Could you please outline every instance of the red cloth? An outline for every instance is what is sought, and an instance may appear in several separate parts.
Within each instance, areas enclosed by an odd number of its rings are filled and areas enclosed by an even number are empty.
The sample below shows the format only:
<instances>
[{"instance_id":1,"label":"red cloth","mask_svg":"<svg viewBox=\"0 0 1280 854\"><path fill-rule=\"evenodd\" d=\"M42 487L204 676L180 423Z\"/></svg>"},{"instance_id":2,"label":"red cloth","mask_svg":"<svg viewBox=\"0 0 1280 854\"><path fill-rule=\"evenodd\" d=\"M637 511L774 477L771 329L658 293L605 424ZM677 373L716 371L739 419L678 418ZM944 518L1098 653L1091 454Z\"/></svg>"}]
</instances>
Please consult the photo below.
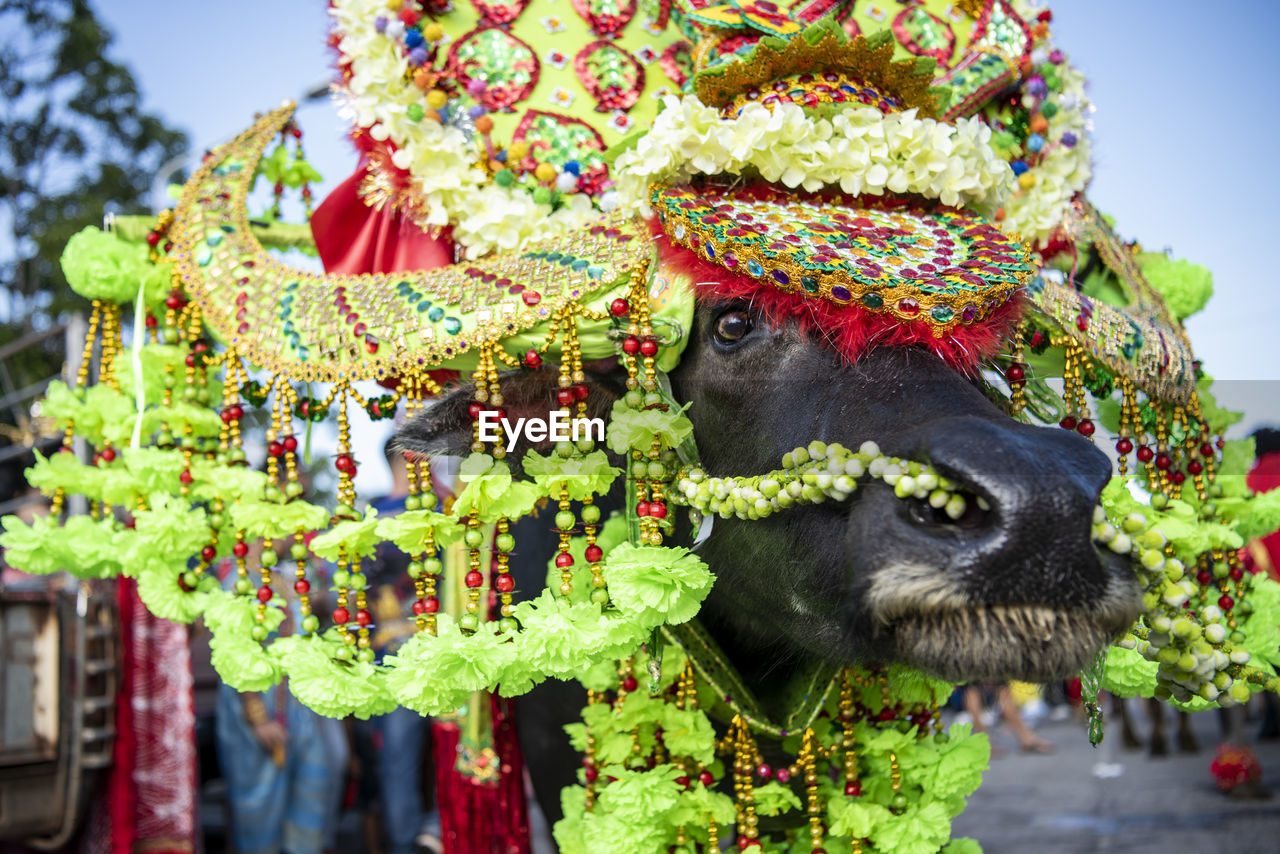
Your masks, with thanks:
<instances>
[{"instance_id":1,"label":"red cloth","mask_svg":"<svg viewBox=\"0 0 1280 854\"><path fill-rule=\"evenodd\" d=\"M186 627L152 616L138 597L134 580L121 577L116 581L122 648L121 686L116 699L116 739L107 792L112 854L189 854L195 850L197 778L193 684Z\"/></svg>"},{"instance_id":2,"label":"red cloth","mask_svg":"<svg viewBox=\"0 0 1280 854\"><path fill-rule=\"evenodd\" d=\"M345 274L378 273L437 268L453 263L453 244L447 237L432 238L387 203L377 211L366 204L359 194L359 187L365 175L363 163L356 172L331 192L312 214L311 226L318 252L327 272Z\"/></svg>"},{"instance_id":3,"label":"red cloth","mask_svg":"<svg viewBox=\"0 0 1280 854\"><path fill-rule=\"evenodd\" d=\"M1245 568L1252 573L1267 572L1275 581L1280 581L1280 530L1251 541L1242 552ZM1280 487L1280 452L1273 452L1259 457L1246 477L1246 485L1255 493L1264 493Z\"/></svg>"}]
</instances>

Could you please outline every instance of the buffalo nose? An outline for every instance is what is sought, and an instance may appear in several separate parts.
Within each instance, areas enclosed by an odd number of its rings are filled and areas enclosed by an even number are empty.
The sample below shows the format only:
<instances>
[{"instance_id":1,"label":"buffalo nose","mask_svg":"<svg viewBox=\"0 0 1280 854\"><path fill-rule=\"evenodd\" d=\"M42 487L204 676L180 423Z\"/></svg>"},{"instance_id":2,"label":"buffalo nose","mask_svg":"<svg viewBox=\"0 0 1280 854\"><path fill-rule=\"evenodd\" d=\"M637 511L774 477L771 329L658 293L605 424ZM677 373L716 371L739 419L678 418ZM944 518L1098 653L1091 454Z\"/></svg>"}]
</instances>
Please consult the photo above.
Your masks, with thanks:
<instances>
[{"instance_id":1,"label":"buffalo nose","mask_svg":"<svg viewBox=\"0 0 1280 854\"><path fill-rule=\"evenodd\" d=\"M963 512L941 512L926 502L909 500L903 510L907 524L915 531L914 541L944 550L944 560L958 569L982 568L965 574L970 591L988 603L1033 601L1047 587L1061 589L1071 575L1071 589L1079 589L1082 574L1103 582L1104 573L1092 544L1091 527L1094 506L1112 471L1108 459L1086 439L1062 429L996 422L973 416L957 416L933 422L910 434L910 458L929 462L941 474L954 482L966 499Z\"/></svg>"}]
</instances>

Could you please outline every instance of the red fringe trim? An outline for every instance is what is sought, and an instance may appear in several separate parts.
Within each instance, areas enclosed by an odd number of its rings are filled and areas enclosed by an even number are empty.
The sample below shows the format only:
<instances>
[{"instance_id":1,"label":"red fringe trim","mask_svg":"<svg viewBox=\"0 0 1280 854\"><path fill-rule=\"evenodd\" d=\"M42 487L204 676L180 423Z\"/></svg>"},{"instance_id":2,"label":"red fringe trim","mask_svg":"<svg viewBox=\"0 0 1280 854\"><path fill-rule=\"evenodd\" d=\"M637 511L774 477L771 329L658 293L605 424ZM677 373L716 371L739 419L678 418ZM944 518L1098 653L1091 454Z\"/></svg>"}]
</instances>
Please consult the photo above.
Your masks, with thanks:
<instances>
[{"instance_id":1,"label":"red fringe trim","mask_svg":"<svg viewBox=\"0 0 1280 854\"><path fill-rule=\"evenodd\" d=\"M1024 300L1020 293L997 309L984 321L967 326L958 326L942 337L936 337L933 328L925 321L903 321L890 314L870 311L857 304L838 306L826 300L783 291L755 279L731 273L668 239L655 218L649 225L658 242L660 262L690 276L696 297L705 301L746 300L774 326L791 318L812 336L826 342L851 364L872 348L915 346L930 350L956 369L969 374L977 373L979 362L996 354L1013 331L1022 314Z\"/></svg>"}]
</instances>

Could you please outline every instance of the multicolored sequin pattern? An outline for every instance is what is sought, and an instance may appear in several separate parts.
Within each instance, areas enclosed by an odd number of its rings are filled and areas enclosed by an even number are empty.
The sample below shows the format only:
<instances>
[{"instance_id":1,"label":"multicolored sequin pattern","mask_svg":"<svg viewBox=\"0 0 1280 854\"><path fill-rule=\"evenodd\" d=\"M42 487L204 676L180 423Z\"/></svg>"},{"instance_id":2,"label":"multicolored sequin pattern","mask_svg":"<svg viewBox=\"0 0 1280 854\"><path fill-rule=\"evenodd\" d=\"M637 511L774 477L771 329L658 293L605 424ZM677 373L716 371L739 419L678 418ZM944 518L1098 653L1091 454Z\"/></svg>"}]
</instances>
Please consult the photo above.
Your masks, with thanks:
<instances>
[{"instance_id":1,"label":"multicolored sequin pattern","mask_svg":"<svg viewBox=\"0 0 1280 854\"><path fill-rule=\"evenodd\" d=\"M300 381L333 381L383 378L457 359L483 343L520 334L548 320L566 303L587 298L624 279L648 261L652 248L640 222L615 215L565 238L533 245L519 252L496 254L476 263L408 273L349 276L321 275L290 267L268 254L250 231L245 205L262 151L293 114L292 106L268 114L233 142L215 152L188 183L173 229L175 269L217 336L257 366Z\"/></svg>"},{"instance_id":2,"label":"multicolored sequin pattern","mask_svg":"<svg viewBox=\"0 0 1280 854\"><path fill-rule=\"evenodd\" d=\"M676 243L736 274L760 279L770 287L891 314L903 321L927 321L939 336L956 327L980 322L1006 301L1036 272L1025 247L977 216L949 208L927 208L903 201L821 197L805 198L768 189L729 192L681 187L654 190L652 202L666 234Z\"/></svg>"},{"instance_id":3,"label":"multicolored sequin pattern","mask_svg":"<svg viewBox=\"0 0 1280 854\"><path fill-rule=\"evenodd\" d=\"M757 102L769 107L782 103L792 103L809 109L824 104L861 104L873 106L885 114L902 110L902 103L899 99L860 79L834 71L821 73L792 75L775 81L769 86L751 89L739 95L721 110L724 116L732 118L740 114L747 104Z\"/></svg>"}]
</instances>

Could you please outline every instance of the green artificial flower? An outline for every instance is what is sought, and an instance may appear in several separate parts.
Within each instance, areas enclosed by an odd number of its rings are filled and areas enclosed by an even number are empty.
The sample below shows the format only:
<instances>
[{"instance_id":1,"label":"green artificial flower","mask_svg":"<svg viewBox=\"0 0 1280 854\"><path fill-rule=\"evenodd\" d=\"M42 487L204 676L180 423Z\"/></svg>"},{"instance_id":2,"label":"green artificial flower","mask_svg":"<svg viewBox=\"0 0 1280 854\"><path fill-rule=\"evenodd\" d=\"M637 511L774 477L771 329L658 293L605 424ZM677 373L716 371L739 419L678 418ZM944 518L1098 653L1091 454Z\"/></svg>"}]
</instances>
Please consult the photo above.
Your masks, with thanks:
<instances>
[{"instance_id":1,"label":"green artificial flower","mask_svg":"<svg viewBox=\"0 0 1280 854\"><path fill-rule=\"evenodd\" d=\"M601 449L584 456L565 458L552 454L545 457L531 451L523 459L523 470L531 477L543 495L557 497L566 489L569 499L577 501L607 493L621 470L609 465L607 456Z\"/></svg>"},{"instance_id":2,"label":"green artificial flower","mask_svg":"<svg viewBox=\"0 0 1280 854\"><path fill-rule=\"evenodd\" d=\"M1144 252L1136 256L1143 275L1152 286L1163 298L1166 305L1176 320L1181 321L1202 310L1213 293L1213 278L1209 268L1183 260L1174 260L1162 253Z\"/></svg>"},{"instance_id":3,"label":"green artificial flower","mask_svg":"<svg viewBox=\"0 0 1280 854\"><path fill-rule=\"evenodd\" d=\"M66 494L82 495L90 501L101 500L108 472L106 468L84 464L72 453L55 453L47 457L35 450L36 465L27 470L27 481L31 486L39 489L46 495L52 497L60 486Z\"/></svg>"},{"instance_id":4,"label":"green artificial flower","mask_svg":"<svg viewBox=\"0 0 1280 854\"><path fill-rule=\"evenodd\" d=\"M890 814L889 818L879 822L868 836L878 849L903 854L935 854L950 838L951 818L943 804L939 802L909 805L900 815Z\"/></svg>"},{"instance_id":5,"label":"green artificial flower","mask_svg":"<svg viewBox=\"0 0 1280 854\"><path fill-rule=\"evenodd\" d=\"M87 227L76 234L67 242L61 257L61 266L68 282L74 291L89 300L100 300L120 304L133 302L142 286L145 305L154 306L162 303L172 286L170 267L151 263L146 245L129 243L94 227Z\"/></svg>"},{"instance_id":6,"label":"green artificial flower","mask_svg":"<svg viewBox=\"0 0 1280 854\"><path fill-rule=\"evenodd\" d=\"M472 635L464 634L450 616L442 614L437 617L437 635L418 631L393 655L384 660L390 670L386 679L387 687L399 703L424 715L450 714L464 703L472 691L493 689L516 655L516 647L507 636L497 634L496 623L482 623Z\"/></svg>"},{"instance_id":7,"label":"green artificial flower","mask_svg":"<svg viewBox=\"0 0 1280 854\"><path fill-rule=\"evenodd\" d=\"M218 590L216 579L204 575L197 590L187 591L180 583L180 577L185 568L184 562L175 566L174 562L158 555L135 570L139 598L151 613L160 618L186 624L191 622L202 613L210 594L216 594Z\"/></svg>"},{"instance_id":8,"label":"green artificial flower","mask_svg":"<svg viewBox=\"0 0 1280 854\"><path fill-rule=\"evenodd\" d=\"M618 399L613 406L607 436L607 446L617 454L628 454L633 448L648 451L654 438L659 438L663 445L673 448L678 447L693 434L692 422L683 414L688 405L681 409L633 409L627 405L624 399Z\"/></svg>"},{"instance_id":9,"label":"green artificial flower","mask_svg":"<svg viewBox=\"0 0 1280 854\"><path fill-rule=\"evenodd\" d=\"M755 788L754 793L757 814L764 816L775 816L788 811L803 809L799 798L791 788L775 781Z\"/></svg>"},{"instance_id":10,"label":"green artificial flower","mask_svg":"<svg viewBox=\"0 0 1280 854\"><path fill-rule=\"evenodd\" d=\"M323 528L329 520L329 513L322 507L297 499L281 504L260 500L242 498L240 502L231 506L229 511L233 525L253 538L279 539L294 536L298 530L309 532ZM316 537L312 544L314 549L314 544L322 538ZM336 548L335 557L326 559L336 560ZM355 554L349 551L348 556Z\"/></svg>"},{"instance_id":11,"label":"green artificial flower","mask_svg":"<svg viewBox=\"0 0 1280 854\"><path fill-rule=\"evenodd\" d=\"M190 467L192 474L191 494L196 498L208 501L220 498L225 502L245 501L251 503L261 503L268 481L266 474L243 466L230 466L196 456L192 458ZM315 527L319 527L327 522L327 516Z\"/></svg>"},{"instance_id":12,"label":"green artificial flower","mask_svg":"<svg viewBox=\"0 0 1280 854\"><path fill-rule=\"evenodd\" d=\"M147 509L134 512L136 541L127 559L138 563L150 560L165 560L179 571L185 569L187 559L200 552L211 534L204 509L190 506L186 499L163 492L151 493L147 500Z\"/></svg>"},{"instance_id":13,"label":"green artificial flower","mask_svg":"<svg viewBox=\"0 0 1280 854\"><path fill-rule=\"evenodd\" d=\"M828 805L827 825L830 833L839 836L864 839L870 837L886 823L893 818L892 812L886 807L865 800L848 798L831 799Z\"/></svg>"},{"instance_id":14,"label":"green artificial flower","mask_svg":"<svg viewBox=\"0 0 1280 854\"><path fill-rule=\"evenodd\" d=\"M705 563L698 557L684 548L638 546L624 543L615 547L606 557L604 573L613 604L626 616L652 627L666 623L673 625L685 622L695 616L712 585L713 577Z\"/></svg>"},{"instance_id":15,"label":"green artificial flower","mask_svg":"<svg viewBox=\"0 0 1280 854\"><path fill-rule=\"evenodd\" d=\"M443 514L429 509L413 510L380 519L377 523L376 532L380 538L392 542L403 552L413 555L423 552L429 534L437 547L447 546L460 540L465 532L465 526L461 525L456 517Z\"/></svg>"},{"instance_id":16,"label":"green artificial flower","mask_svg":"<svg viewBox=\"0 0 1280 854\"><path fill-rule=\"evenodd\" d=\"M1158 663L1148 660L1135 650L1128 649L1112 644L1107 650L1102 688L1120 697L1153 697L1157 684Z\"/></svg>"},{"instance_id":17,"label":"green artificial flower","mask_svg":"<svg viewBox=\"0 0 1280 854\"><path fill-rule=\"evenodd\" d=\"M314 538L310 544L311 551L322 559L337 562L344 553L347 560L354 560L361 556L373 553L381 539L376 530L378 523L376 508L371 507L366 510L364 517L358 520L349 520L341 522L325 533Z\"/></svg>"},{"instance_id":18,"label":"green artificial flower","mask_svg":"<svg viewBox=\"0 0 1280 854\"><path fill-rule=\"evenodd\" d=\"M385 670L369 663L336 658L341 642L317 635L295 636L276 639L269 649L279 660L288 678L289 689L297 700L320 715L339 718L351 715L363 719L393 711L398 704L387 688Z\"/></svg>"},{"instance_id":19,"label":"green artificial flower","mask_svg":"<svg viewBox=\"0 0 1280 854\"><path fill-rule=\"evenodd\" d=\"M544 495L533 482L514 480L506 462L481 453L473 453L464 460L460 468L459 481L466 484L455 500L452 513L459 517L476 516L481 522L492 523L503 517L516 518L527 514Z\"/></svg>"},{"instance_id":20,"label":"green artificial flower","mask_svg":"<svg viewBox=\"0 0 1280 854\"><path fill-rule=\"evenodd\" d=\"M251 631L257 624L258 602L252 598L232 595L224 592L213 592L207 600L203 618L211 633L210 645L212 664L225 683L240 692L264 691L279 682L283 669L277 657L268 652L261 643L252 638ZM276 630L285 617L283 610L274 607L266 609L264 625L268 631Z\"/></svg>"}]
</instances>

